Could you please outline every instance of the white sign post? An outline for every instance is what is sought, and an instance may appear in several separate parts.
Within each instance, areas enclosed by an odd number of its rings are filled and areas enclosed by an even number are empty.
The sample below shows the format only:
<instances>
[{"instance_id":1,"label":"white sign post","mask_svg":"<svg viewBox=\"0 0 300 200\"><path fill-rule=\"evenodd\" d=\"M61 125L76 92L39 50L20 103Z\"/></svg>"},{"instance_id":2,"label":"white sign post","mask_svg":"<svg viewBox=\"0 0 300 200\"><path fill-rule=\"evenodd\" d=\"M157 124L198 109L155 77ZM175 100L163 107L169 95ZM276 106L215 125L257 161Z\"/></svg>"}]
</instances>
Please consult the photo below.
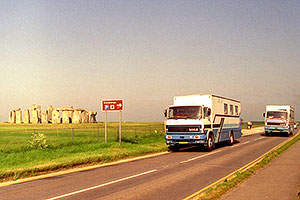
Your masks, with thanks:
<instances>
[{"instance_id":1,"label":"white sign post","mask_svg":"<svg viewBox=\"0 0 300 200\"><path fill-rule=\"evenodd\" d=\"M105 143L107 143L107 112L121 111L120 112L120 113L119 120L120 118L119 127L119 144L121 144L121 130L122 116L122 112L124 109L124 104L122 99L117 99L115 100L102 100L102 111L105 112Z\"/></svg>"}]
</instances>

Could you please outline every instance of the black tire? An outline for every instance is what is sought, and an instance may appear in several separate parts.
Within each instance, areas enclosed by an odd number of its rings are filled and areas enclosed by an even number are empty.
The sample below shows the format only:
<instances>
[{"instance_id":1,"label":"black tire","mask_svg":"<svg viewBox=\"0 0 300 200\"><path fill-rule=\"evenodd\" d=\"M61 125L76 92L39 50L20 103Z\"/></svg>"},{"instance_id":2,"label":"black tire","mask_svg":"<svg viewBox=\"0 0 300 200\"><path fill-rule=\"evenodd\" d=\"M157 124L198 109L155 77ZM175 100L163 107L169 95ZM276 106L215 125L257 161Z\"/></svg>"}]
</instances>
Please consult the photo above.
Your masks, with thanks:
<instances>
[{"instance_id":1,"label":"black tire","mask_svg":"<svg viewBox=\"0 0 300 200\"><path fill-rule=\"evenodd\" d=\"M270 136L270 132L265 132L266 137L267 136Z\"/></svg>"},{"instance_id":2,"label":"black tire","mask_svg":"<svg viewBox=\"0 0 300 200\"><path fill-rule=\"evenodd\" d=\"M211 134L210 134L206 142L205 147L206 151L210 152L211 151L213 150L215 146L214 139L213 135Z\"/></svg>"},{"instance_id":3,"label":"black tire","mask_svg":"<svg viewBox=\"0 0 300 200\"><path fill-rule=\"evenodd\" d=\"M231 132L229 137L228 144L230 146L232 146L234 143L234 136L233 132Z\"/></svg>"}]
</instances>

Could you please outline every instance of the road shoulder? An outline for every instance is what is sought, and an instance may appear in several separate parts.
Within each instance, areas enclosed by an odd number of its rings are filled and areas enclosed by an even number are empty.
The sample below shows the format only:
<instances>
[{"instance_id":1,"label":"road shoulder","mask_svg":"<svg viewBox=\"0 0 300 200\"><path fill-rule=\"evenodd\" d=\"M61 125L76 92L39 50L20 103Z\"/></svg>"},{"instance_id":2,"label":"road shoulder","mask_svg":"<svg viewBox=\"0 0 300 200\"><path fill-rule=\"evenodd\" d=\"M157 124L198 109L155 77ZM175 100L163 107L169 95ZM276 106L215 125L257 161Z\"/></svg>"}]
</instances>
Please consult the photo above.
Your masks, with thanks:
<instances>
[{"instance_id":1,"label":"road shoulder","mask_svg":"<svg viewBox=\"0 0 300 200\"><path fill-rule=\"evenodd\" d=\"M256 174L242 183L236 188L232 190L221 198L223 200L258 199L270 199L274 200L279 199L281 200L286 199L295 199L297 196L300 180L300 158L299 154L300 150L300 142L298 142L287 150L279 157L274 160L264 168L257 171Z\"/></svg>"}]
</instances>

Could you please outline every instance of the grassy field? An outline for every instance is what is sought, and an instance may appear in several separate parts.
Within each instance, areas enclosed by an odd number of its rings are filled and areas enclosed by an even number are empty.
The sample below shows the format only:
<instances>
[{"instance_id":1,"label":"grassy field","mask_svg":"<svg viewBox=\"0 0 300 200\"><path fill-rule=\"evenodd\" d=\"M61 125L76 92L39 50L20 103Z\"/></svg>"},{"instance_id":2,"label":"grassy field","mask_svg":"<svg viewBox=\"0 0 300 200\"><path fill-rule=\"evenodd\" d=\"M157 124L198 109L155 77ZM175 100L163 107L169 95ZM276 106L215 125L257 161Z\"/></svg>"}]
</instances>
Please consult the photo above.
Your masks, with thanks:
<instances>
[{"instance_id":1,"label":"grassy field","mask_svg":"<svg viewBox=\"0 0 300 200\"><path fill-rule=\"evenodd\" d=\"M132 122L122 123L122 141L121 145L119 144L118 133L119 128L117 123L110 122L108 125L108 134L107 143L104 142L104 123L88 124L41 124L37 125L29 124L16 124L0 123L0 181L12 180L24 177L31 176L74 167L79 166L103 163L131 157L168 150L164 140L163 122ZM42 133L45 138L33 138L34 133L37 136ZM254 123L253 127L260 126L263 123ZM244 123L242 127L247 128Z\"/></svg>"},{"instance_id":2,"label":"grassy field","mask_svg":"<svg viewBox=\"0 0 300 200\"><path fill-rule=\"evenodd\" d=\"M122 141L121 145L119 144L118 133L118 123L108 123L108 136L107 143L104 142L104 123L90 124L74 124L70 125L60 124L39 125L23 124L19 125L3 123L0 124L0 178L3 182L6 179L17 179L21 177L43 173L48 171L88 164L96 163L102 163L129 157L167 150L167 146L164 143L163 123L159 122L145 123L134 123L131 122L122 124ZM40 133L44 135L46 140L47 148L40 148L37 146L31 146L33 132L37 135Z\"/></svg>"}]
</instances>

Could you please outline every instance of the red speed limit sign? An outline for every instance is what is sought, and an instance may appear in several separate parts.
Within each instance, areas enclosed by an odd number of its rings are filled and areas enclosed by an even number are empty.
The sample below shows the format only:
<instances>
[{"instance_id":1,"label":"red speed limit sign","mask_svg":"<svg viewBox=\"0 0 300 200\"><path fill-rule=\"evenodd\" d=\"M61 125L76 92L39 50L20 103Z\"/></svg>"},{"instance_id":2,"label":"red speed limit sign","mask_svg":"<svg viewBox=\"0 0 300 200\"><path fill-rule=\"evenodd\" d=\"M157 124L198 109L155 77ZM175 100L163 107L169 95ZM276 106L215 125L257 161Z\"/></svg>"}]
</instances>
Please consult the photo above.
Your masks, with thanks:
<instances>
[{"instance_id":1,"label":"red speed limit sign","mask_svg":"<svg viewBox=\"0 0 300 200\"><path fill-rule=\"evenodd\" d=\"M102 103L102 111L123 111L124 107L123 101L122 99L119 99L115 100L103 100Z\"/></svg>"}]
</instances>

